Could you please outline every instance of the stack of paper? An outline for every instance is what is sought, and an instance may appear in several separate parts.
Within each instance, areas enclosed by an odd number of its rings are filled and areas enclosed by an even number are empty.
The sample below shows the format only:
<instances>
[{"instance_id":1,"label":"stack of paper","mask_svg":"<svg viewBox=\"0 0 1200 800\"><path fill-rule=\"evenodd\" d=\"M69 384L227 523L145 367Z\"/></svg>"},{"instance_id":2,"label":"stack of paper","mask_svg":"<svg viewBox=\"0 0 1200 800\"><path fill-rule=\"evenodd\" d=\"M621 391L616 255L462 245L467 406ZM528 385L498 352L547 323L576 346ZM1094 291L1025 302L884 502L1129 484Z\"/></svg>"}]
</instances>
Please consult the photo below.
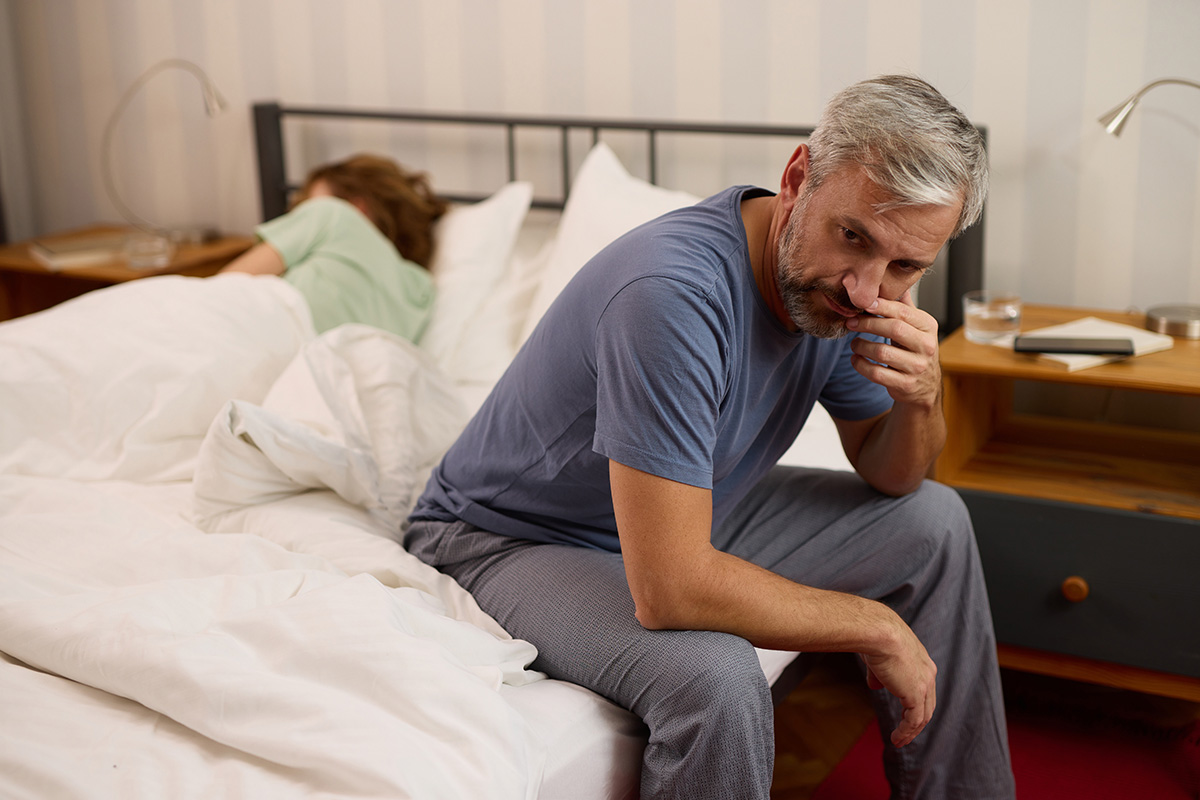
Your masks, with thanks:
<instances>
[{"instance_id":1,"label":"stack of paper","mask_svg":"<svg viewBox=\"0 0 1200 800\"><path fill-rule=\"evenodd\" d=\"M1135 356L1172 348L1174 342L1173 337L1128 325L1104 320L1089 316L1071 322L1023 332L1029 336L1095 338L1129 338L1133 343ZM1126 356L1111 355L1067 354L1045 353L1038 356L1040 360L1051 362L1070 371L1074 371L1120 360Z\"/></svg>"},{"instance_id":2,"label":"stack of paper","mask_svg":"<svg viewBox=\"0 0 1200 800\"><path fill-rule=\"evenodd\" d=\"M60 270L105 264L115 261L120 255L126 236L122 233L104 233L91 236L80 236L58 237L36 240L29 245L29 253L32 258L51 270Z\"/></svg>"}]
</instances>

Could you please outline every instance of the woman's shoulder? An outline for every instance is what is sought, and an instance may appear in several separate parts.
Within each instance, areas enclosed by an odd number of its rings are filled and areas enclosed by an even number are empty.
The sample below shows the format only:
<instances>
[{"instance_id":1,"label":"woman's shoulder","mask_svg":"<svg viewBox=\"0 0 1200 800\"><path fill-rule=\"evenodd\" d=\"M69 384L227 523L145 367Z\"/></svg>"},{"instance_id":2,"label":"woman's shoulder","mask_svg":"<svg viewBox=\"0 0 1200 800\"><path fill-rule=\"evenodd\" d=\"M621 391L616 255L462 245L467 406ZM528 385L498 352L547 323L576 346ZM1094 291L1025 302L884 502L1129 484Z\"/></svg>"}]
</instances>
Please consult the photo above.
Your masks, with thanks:
<instances>
[{"instance_id":1,"label":"woman's shoulder","mask_svg":"<svg viewBox=\"0 0 1200 800\"><path fill-rule=\"evenodd\" d=\"M298 204L288 214L300 217L315 217L360 219L367 224L371 224L365 215L351 203L341 198L333 196L319 196L309 198Z\"/></svg>"},{"instance_id":2,"label":"woman's shoulder","mask_svg":"<svg viewBox=\"0 0 1200 800\"><path fill-rule=\"evenodd\" d=\"M350 252L369 253L373 259L383 258L388 261L401 260L401 256L395 246L363 212L351 203L340 198L329 196L321 196L307 199L289 213L298 214L297 222L324 231L325 246L336 251L346 249Z\"/></svg>"}]
</instances>

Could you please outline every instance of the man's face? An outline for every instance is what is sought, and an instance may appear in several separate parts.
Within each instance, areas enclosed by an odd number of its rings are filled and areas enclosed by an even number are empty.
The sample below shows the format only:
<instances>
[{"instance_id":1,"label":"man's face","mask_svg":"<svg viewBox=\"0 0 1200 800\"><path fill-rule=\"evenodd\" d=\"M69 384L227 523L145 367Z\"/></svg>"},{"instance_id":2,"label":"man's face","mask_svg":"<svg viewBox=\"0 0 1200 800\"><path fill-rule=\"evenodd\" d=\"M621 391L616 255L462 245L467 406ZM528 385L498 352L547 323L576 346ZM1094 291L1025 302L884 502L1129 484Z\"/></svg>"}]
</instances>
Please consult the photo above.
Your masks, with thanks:
<instances>
[{"instance_id":1,"label":"man's face","mask_svg":"<svg viewBox=\"0 0 1200 800\"><path fill-rule=\"evenodd\" d=\"M879 297L896 301L920 280L957 224L960 206L904 206L880 212L875 209L891 199L858 167L850 166L831 175L818 189L809 192L807 183L802 189L778 245L777 279L780 295L788 315L799 330L821 338L838 338L848 333L844 321L861 313Z\"/></svg>"}]
</instances>

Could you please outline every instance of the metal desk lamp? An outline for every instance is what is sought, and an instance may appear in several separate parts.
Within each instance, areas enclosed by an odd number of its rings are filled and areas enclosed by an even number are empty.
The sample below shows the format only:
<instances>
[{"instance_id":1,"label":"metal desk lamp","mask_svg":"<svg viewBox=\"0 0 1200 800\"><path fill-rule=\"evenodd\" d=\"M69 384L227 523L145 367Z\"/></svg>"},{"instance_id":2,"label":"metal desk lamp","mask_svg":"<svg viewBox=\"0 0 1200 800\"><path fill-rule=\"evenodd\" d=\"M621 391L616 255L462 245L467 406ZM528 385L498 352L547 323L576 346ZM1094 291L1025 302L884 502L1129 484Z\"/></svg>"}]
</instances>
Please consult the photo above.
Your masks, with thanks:
<instances>
[{"instance_id":1,"label":"metal desk lamp","mask_svg":"<svg viewBox=\"0 0 1200 800\"><path fill-rule=\"evenodd\" d=\"M208 76L198 65L185 59L171 58L156 63L143 72L123 94L106 123L102 138L102 176L106 193L123 218L131 225L144 233L173 240L205 240L208 232L169 230L150 222L130 209L120 196L115 183L112 166L113 158L112 148L115 129L123 113L140 88L159 73L169 69L182 69L194 75L200 83L207 115L212 118L227 108L227 103Z\"/></svg>"},{"instance_id":2,"label":"metal desk lamp","mask_svg":"<svg viewBox=\"0 0 1200 800\"><path fill-rule=\"evenodd\" d=\"M1146 327L1151 330L1190 339L1200 339L1200 305L1165 305L1151 308L1146 313ZM1119 136L1130 114L1144 95L1153 88L1163 85L1176 84L1189 86L1200 89L1200 83L1182 78L1164 78L1148 83L1124 101L1097 119L1109 134Z\"/></svg>"}]
</instances>

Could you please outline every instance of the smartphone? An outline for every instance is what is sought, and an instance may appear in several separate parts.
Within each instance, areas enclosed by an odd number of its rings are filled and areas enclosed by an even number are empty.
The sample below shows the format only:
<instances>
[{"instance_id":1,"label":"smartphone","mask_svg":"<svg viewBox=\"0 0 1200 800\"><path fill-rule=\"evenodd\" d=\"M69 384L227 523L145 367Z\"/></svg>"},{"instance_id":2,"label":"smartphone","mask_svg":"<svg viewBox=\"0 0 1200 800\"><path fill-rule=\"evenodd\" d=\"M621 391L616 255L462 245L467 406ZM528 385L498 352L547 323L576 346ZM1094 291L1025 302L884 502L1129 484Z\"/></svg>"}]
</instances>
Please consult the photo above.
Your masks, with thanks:
<instances>
[{"instance_id":1,"label":"smartphone","mask_svg":"<svg viewBox=\"0 0 1200 800\"><path fill-rule=\"evenodd\" d=\"M1065 337L1051 337L1031 335L1018 335L1014 341L1014 352L1109 355L1134 356L1134 348L1132 340L1127 338Z\"/></svg>"}]
</instances>

